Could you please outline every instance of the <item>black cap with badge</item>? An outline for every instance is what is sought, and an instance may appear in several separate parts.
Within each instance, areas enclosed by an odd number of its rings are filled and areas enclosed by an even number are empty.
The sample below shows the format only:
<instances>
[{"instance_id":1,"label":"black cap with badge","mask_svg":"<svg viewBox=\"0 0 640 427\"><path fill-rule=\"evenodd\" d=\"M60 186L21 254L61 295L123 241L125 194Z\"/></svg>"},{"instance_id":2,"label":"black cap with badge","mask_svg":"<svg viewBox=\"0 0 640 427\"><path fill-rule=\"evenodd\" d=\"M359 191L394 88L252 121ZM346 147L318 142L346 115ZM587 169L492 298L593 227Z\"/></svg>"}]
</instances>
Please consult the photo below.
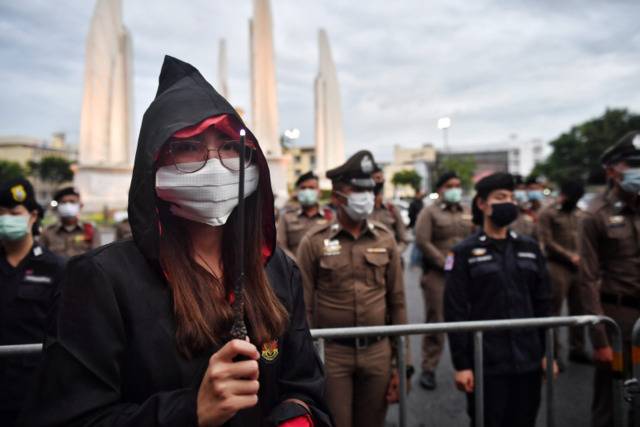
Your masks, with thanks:
<instances>
[{"instance_id":1,"label":"black cap with badge","mask_svg":"<svg viewBox=\"0 0 640 427\"><path fill-rule=\"evenodd\" d=\"M605 151L601 157L602 164L606 166L614 164L623 161L635 161L640 162L640 131L631 131L625 135L612 146Z\"/></svg>"},{"instance_id":2,"label":"black cap with badge","mask_svg":"<svg viewBox=\"0 0 640 427\"><path fill-rule=\"evenodd\" d=\"M326 172L326 177L335 183L339 182L366 189L374 189L375 183L371 177L371 175L377 168L373 155L367 150L361 150L350 157L344 164Z\"/></svg>"},{"instance_id":3,"label":"black cap with badge","mask_svg":"<svg viewBox=\"0 0 640 427\"><path fill-rule=\"evenodd\" d=\"M295 183L296 188L297 187L302 183L305 181L310 180L318 180L318 176L313 173L313 171L310 171L303 174L298 177Z\"/></svg>"},{"instance_id":4,"label":"black cap with badge","mask_svg":"<svg viewBox=\"0 0 640 427\"><path fill-rule=\"evenodd\" d=\"M24 178L18 178L3 182L0 186L0 206L8 208L12 208L18 205L24 205L29 211L36 210L40 212L41 208L35 198L35 192L30 182Z\"/></svg>"}]
</instances>

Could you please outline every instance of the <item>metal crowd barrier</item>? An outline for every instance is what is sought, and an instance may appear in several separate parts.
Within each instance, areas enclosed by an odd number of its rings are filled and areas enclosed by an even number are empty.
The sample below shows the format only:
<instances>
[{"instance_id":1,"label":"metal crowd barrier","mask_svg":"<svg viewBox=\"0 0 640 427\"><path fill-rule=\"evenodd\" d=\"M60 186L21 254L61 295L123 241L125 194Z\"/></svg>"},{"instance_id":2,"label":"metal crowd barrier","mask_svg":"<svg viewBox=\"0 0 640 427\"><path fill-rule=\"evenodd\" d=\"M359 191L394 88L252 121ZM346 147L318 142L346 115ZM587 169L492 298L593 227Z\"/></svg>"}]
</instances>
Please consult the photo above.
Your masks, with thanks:
<instances>
[{"instance_id":1,"label":"metal crowd barrier","mask_svg":"<svg viewBox=\"0 0 640 427\"><path fill-rule=\"evenodd\" d=\"M633 378L625 382L626 400L631 403L631 413L634 427L640 427L640 319L638 319L634 325L632 332L631 342L632 372Z\"/></svg>"},{"instance_id":2,"label":"metal crowd barrier","mask_svg":"<svg viewBox=\"0 0 640 427\"><path fill-rule=\"evenodd\" d=\"M387 336L396 339L400 384L399 427L407 427L405 342L408 335L420 335L428 333L474 332L475 419L475 426L484 427L483 360L483 350L482 346L483 332L489 331L534 328L546 328L546 357L548 361L553 360L554 350L554 327L591 326L601 323L606 324L610 329L614 354L612 369L614 373L613 394L614 427L624 427L623 396L623 353L622 338L619 326L610 317L586 315L584 316L536 318L463 322L360 327L315 329L311 331L313 338L319 340L319 350L321 357L324 357L324 340L335 338L354 338L374 336ZM554 427L553 384L553 363L547 363L546 372L546 422L549 427ZM0 358L39 353L42 349L42 344L0 346ZM633 340L634 350L633 355L634 377L640 380L640 319L634 329Z\"/></svg>"},{"instance_id":3,"label":"metal crowd barrier","mask_svg":"<svg viewBox=\"0 0 640 427\"><path fill-rule=\"evenodd\" d=\"M483 360L483 332L502 330L540 328L546 328L546 359L551 362L554 358L554 328L569 326L593 326L599 323L604 323L610 328L614 357L612 368L614 373L613 392L614 427L624 427L623 396L623 348L620 328L611 318L604 316L584 315L586 316L555 317L442 323L340 328L311 329L312 338L319 340L318 348L322 359L324 355L324 340L339 338L356 338L374 336L384 336L393 337L396 341L397 355L400 381L399 426L403 427L407 425L405 341L407 335L419 335L430 333L470 332L474 333L475 424L478 427L484 427ZM553 382L553 363L546 363L546 424L550 427L554 427ZM637 325L638 338L640 339L640 321ZM640 346L637 356L640 360Z\"/></svg>"}]
</instances>

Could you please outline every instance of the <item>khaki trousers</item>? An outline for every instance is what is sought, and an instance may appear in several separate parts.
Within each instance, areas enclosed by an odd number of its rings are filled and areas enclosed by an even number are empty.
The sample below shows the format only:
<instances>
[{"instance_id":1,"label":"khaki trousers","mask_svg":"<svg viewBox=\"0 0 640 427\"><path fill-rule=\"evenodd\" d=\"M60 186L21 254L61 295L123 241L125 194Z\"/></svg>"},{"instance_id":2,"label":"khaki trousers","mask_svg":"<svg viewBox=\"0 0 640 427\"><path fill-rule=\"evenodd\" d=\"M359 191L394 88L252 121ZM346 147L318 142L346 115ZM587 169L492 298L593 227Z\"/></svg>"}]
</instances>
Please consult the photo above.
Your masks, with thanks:
<instances>
[{"instance_id":1,"label":"khaki trousers","mask_svg":"<svg viewBox=\"0 0 640 427\"><path fill-rule=\"evenodd\" d=\"M325 347L326 395L328 405L334 417L336 427L384 427L387 408L386 393L390 378L392 350L389 340L385 339L372 344L365 349L361 349L336 343L328 340Z\"/></svg>"},{"instance_id":2,"label":"khaki trousers","mask_svg":"<svg viewBox=\"0 0 640 427\"><path fill-rule=\"evenodd\" d=\"M550 276L552 288L552 305L551 316L560 316L564 300L567 300L569 316L584 314L580 301L580 293L578 272L574 271L563 265L550 260L547 264ZM572 352L584 353L584 328L580 327L578 328L570 328L569 333L569 350ZM558 339L558 334L556 331L555 338L555 351L556 355L560 353L561 345Z\"/></svg>"},{"instance_id":3,"label":"khaki trousers","mask_svg":"<svg viewBox=\"0 0 640 427\"><path fill-rule=\"evenodd\" d=\"M444 311L443 304L445 281L444 273L435 270L431 270L422 276L421 285L423 291L425 312L426 316L426 323L436 323L444 321ZM442 355L444 344L445 334L441 333L435 334L424 334L422 342L422 371L435 371Z\"/></svg>"}]
</instances>

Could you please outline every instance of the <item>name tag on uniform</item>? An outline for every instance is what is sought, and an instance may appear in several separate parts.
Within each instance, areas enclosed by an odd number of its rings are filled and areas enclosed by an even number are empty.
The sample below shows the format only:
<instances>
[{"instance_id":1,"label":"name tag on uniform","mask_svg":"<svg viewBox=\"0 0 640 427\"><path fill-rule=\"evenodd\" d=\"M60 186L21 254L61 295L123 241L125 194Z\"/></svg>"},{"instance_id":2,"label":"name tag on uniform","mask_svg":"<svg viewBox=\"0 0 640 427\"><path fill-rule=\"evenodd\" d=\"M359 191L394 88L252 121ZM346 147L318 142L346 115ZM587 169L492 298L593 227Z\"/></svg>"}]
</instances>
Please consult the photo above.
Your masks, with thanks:
<instances>
[{"instance_id":1,"label":"name tag on uniform","mask_svg":"<svg viewBox=\"0 0 640 427\"><path fill-rule=\"evenodd\" d=\"M334 239L335 240L329 239L325 239L324 242L323 250L323 254L331 256L335 255L339 255L341 251L341 245L339 241Z\"/></svg>"},{"instance_id":2,"label":"name tag on uniform","mask_svg":"<svg viewBox=\"0 0 640 427\"><path fill-rule=\"evenodd\" d=\"M366 251L368 253L386 253L387 251L387 249L385 248L367 248Z\"/></svg>"},{"instance_id":3,"label":"name tag on uniform","mask_svg":"<svg viewBox=\"0 0 640 427\"><path fill-rule=\"evenodd\" d=\"M477 263L486 262L493 260L493 256L489 254L490 255L479 256L471 258L468 261L469 264L473 264Z\"/></svg>"},{"instance_id":4,"label":"name tag on uniform","mask_svg":"<svg viewBox=\"0 0 640 427\"><path fill-rule=\"evenodd\" d=\"M523 258L531 259L536 260L537 258L536 254L532 252L518 252L517 255L518 257Z\"/></svg>"},{"instance_id":5,"label":"name tag on uniform","mask_svg":"<svg viewBox=\"0 0 640 427\"><path fill-rule=\"evenodd\" d=\"M51 283L52 281L51 277L46 276L26 275L24 278L24 282L39 283Z\"/></svg>"}]
</instances>

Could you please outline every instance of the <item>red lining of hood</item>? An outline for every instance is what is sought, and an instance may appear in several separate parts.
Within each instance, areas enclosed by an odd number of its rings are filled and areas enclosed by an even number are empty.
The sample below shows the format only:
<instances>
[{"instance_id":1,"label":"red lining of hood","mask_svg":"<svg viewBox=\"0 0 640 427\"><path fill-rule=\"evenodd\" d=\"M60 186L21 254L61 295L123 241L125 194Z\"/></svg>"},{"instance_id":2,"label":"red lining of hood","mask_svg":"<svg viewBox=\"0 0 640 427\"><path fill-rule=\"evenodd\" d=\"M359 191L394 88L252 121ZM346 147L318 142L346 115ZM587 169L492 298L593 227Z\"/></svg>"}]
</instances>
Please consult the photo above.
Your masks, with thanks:
<instances>
[{"instance_id":1,"label":"red lining of hood","mask_svg":"<svg viewBox=\"0 0 640 427\"><path fill-rule=\"evenodd\" d=\"M173 134L173 137L181 139L189 138L194 136L200 134L210 127L212 127L234 139L239 139L241 126L233 115L229 114L222 114L209 117L194 125L181 129ZM273 252L268 243L265 242L262 247L262 253L264 263L270 258ZM256 143L250 132L247 132L247 140Z\"/></svg>"}]
</instances>

